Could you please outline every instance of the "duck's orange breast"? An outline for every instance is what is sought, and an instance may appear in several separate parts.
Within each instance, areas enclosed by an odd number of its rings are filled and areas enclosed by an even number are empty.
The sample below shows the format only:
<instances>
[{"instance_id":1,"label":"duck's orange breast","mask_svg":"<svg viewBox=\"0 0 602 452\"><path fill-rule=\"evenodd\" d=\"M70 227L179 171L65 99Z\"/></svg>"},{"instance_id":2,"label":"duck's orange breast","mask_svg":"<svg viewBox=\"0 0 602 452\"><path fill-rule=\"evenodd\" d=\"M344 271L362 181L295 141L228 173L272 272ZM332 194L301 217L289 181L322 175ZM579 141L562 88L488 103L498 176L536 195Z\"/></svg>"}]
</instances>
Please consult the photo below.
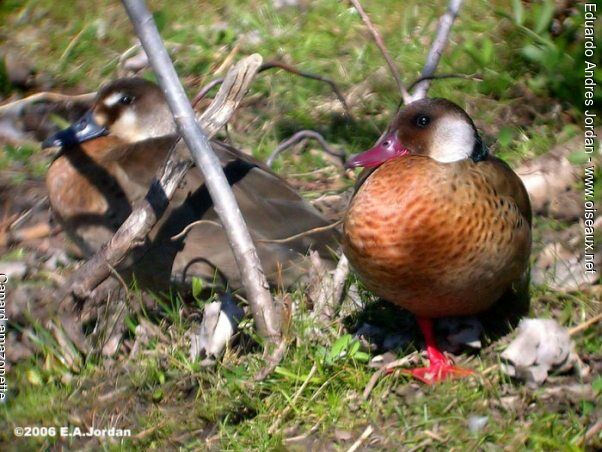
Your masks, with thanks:
<instances>
[{"instance_id":1,"label":"duck's orange breast","mask_svg":"<svg viewBox=\"0 0 602 452\"><path fill-rule=\"evenodd\" d=\"M451 163L441 163L424 156L406 156L387 162L373 172L359 189L351 203L344 222L344 249L353 267L367 286L378 295L419 315L433 317L449 315L466 315L482 311L495 302L510 285L520 277L527 267L530 248L530 218L526 211L529 202L519 179L511 170L498 160L475 163L469 160Z\"/></svg>"}]
</instances>

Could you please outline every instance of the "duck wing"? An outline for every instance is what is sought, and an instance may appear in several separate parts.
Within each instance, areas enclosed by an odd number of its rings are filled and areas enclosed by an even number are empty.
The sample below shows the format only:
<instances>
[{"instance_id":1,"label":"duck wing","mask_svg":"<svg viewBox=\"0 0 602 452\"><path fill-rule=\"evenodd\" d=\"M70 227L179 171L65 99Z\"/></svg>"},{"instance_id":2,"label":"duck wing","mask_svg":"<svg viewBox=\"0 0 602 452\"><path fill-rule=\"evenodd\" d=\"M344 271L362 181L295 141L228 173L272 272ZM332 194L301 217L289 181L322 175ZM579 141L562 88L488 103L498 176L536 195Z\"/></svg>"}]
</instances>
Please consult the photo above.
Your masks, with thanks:
<instances>
[{"instance_id":1,"label":"duck wing","mask_svg":"<svg viewBox=\"0 0 602 452\"><path fill-rule=\"evenodd\" d=\"M333 229L308 233L312 229L328 226L329 222L292 187L262 163L223 143L213 141L212 146L221 163L256 246L266 275L271 283L288 286L308 272L307 256L310 250L317 250L325 260L332 260L338 244L338 233ZM231 286L240 288L240 275L227 238L220 223L201 171L194 167L188 172L183 182L174 195L168 209L151 233L152 248L145 254L142 265L147 268L153 267L144 263L159 258L162 267L170 268L171 280L188 285L193 275L210 281L217 276L228 281ZM277 242L299 234L304 234L283 243ZM173 237L186 230L186 234L174 240ZM188 227L202 220L198 225ZM179 148L186 146L180 142Z\"/></svg>"}]
</instances>

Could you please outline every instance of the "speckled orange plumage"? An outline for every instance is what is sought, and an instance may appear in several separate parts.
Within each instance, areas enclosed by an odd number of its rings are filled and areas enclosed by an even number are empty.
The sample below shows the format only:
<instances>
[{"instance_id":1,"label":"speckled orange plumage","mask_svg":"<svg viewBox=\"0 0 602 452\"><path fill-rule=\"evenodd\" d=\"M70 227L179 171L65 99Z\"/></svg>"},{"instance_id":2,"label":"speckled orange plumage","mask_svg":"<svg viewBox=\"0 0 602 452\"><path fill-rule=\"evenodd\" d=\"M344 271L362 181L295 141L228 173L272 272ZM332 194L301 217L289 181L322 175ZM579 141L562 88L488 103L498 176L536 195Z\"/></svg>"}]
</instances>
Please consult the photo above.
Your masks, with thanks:
<instances>
[{"instance_id":1,"label":"speckled orange plumage","mask_svg":"<svg viewBox=\"0 0 602 452\"><path fill-rule=\"evenodd\" d=\"M485 310L495 302L512 283L518 280L527 268L531 241L530 226L531 216L528 196L519 179L505 163L493 157L477 163L467 159L451 163L442 163L423 155L410 155L387 161L370 174L358 190L349 208L344 223L344 250L360 279L377 295L422 317L438 317L452 315L469 315Z\"/></svg>"}]
</instances>

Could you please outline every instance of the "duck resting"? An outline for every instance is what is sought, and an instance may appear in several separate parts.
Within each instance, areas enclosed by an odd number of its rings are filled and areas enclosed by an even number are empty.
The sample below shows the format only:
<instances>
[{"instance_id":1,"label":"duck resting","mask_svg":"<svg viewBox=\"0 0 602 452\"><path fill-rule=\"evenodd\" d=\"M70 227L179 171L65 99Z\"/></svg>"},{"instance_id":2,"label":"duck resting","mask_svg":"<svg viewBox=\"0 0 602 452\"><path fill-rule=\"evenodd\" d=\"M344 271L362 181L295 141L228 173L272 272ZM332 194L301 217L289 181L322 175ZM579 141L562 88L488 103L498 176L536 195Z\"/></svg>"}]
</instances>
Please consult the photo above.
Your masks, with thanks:
<instances>
[{"instance_id":1,"label":"duck resting","mask_svg":"<svg viewBox=\"0 0 602 452\"><path fill-rule=\"evenodd\" d=\"M445 316L462 316L476 314L489 308L527 272L531 245L531 210L528 195L520 179L507 164L490 154L482 142L472 120L459 106L445 99L422 99L406 106L398 113L389 130L373 148L357 155L348 162L348 167L365 167L344 220L343 249L353 268L365 285L378 296L415 314L425 338L429 367L410 370L413 376L429 384L453 376L464 376L473 372L454 366L437 347L433 331L433 319Z\"/></svg>"},{"instance_id":2,"label":"duck resting","mask_svg":"<svg viewBox=\"0 0 602 452\"><path fill-rule=\"evenodd\" d=\"M145 196L154 177L178 137L175 124L162 92L156 84L139 78L128 78L114 81L101 88L90 111L70 127L48 138L42 146L61 146L61 151L48 170L46 181L51 206L55 217L84 255L91 255L109 240L131 212L133 204ZM212 141L212 146L220 161L254 241L269 284L288 287L306 275L310 264L307 254L313 248L327 261L331 261L338 242L337 232L333 229L302 235L306 231L328 225L328 221L285 181L260 162L221 142ZM175 193L166 212L151 231L146 244L135 249L132 257L118 269L136 279L142 288L154 290L164 290L172 286L188 290L193 276L200 278L210 285L217 280L217 285L237 289L242 286L239 270L199 168L192 167ZM177 144L176 152L188 153L184 142ZM277 240L300 235L284 243Z\"/></svg>"}]
</instances>

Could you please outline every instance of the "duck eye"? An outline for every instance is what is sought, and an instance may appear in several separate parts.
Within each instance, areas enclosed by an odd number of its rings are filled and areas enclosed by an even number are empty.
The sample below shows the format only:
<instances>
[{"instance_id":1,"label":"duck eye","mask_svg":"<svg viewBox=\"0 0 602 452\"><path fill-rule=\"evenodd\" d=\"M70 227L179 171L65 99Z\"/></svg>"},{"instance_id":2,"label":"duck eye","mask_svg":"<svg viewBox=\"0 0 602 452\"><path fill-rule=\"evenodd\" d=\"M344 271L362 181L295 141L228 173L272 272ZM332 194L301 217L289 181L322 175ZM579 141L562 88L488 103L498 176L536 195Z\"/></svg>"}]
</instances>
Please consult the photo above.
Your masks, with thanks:
<instances>
[{"instance_id":1,"label":"duck eye","mask_svg":"<svg viewBox=\"0 0 602 452\"><path fill-rule=\"evenodd\" d=\"M123 105L128 105L132 103L134 99L132 96L124 95L119 99L119 103Z\"/></svg>"},{"instance_id":2,"label":"duck eye","mask_svg":"<svg viewBox=\"0 0 602 452\"><path fill-rule=\"evenodd\" d=\"M424 115L419 115L415 118L415 122L417 126L421 128L425 128L430 123L430 119L428 116Z\"/></svg>"}]
</instances>

